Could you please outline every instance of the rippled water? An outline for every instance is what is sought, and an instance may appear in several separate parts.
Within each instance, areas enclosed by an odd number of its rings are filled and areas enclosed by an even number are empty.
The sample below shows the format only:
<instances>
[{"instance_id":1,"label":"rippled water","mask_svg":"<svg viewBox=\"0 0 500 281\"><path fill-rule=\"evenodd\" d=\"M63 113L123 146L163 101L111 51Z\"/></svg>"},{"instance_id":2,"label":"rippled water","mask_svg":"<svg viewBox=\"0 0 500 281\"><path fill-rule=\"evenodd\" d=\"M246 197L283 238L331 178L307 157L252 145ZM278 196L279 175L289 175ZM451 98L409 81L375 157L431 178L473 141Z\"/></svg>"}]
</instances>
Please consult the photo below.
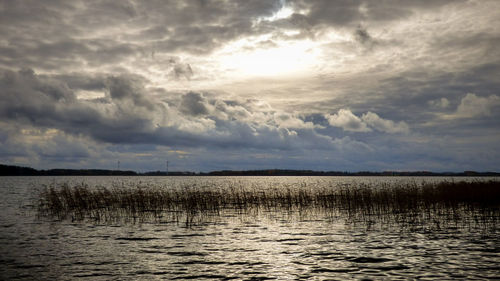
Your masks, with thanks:
<instances>
[{"instance_id":1,"label":"rippled water","mask_svg":"<svg viewBox=\"0 0 500 281\"><path fill-rule=\"evenodd\" d=\"M228 178L170 177L2 177L0 183L0 280L32 279L143 280L211 279L216 280L276 280L417 279L429 280L458 279L490 279L500 277L500 233L496 230L450 229L414 232L394 227L375 229L349 224L340 218L336 221L325 220L322 216L290 219L284 214L262 214L255 216L227 215L218 219L194 225L146 223L101 225L88 222L54 221L38 218L31 206L40 185L58 182L84 182L90 185L131 184L138 182L150 185L173 186L215 184L225 185L235 183L252 186L299 185L304 183L321 185L363 182L440 181L444 178L415 178L283 177L234 177Z\"/></svg>"}]
</instances>

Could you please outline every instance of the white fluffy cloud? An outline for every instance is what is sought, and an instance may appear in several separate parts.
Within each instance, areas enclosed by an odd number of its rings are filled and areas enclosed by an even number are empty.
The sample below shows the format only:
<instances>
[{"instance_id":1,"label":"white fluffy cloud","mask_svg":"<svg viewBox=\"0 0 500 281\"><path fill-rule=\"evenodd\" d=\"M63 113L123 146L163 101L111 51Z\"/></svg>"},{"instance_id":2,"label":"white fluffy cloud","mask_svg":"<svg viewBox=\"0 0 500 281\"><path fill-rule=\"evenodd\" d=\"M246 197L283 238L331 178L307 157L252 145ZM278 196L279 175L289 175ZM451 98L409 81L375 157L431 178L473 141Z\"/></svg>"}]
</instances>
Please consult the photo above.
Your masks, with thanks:
<instances>
[{"instance_id":1,"label":"white fluffy cloud","mask_svg":"<svg viewBox=\"0 0 500 281\"><path fill-rule=\"evenodd\" d=\"M361 118L367 125L378 131L389 133L409 133L409 126L403 121L397 122L397 123L391 120L384 119L379 116L375 113L367 112Z\"/></svg>"},{"instance_id":2,"label":"white fluffy cloud","mask_svg":"<svg viewBox=\"0 0 500 281\"><path fill-rule=\"evenodd\" d=\"M326 117L330 125L334 127L339 127L346 131L359 132L370 132L374 130L387 133L409 133L409 126L403 121L397 122L397 123L391 120L381 118L376 113L368 112L359 117L355 115L348 109L340 109L337 114L331 115L327 115Z\"/></svg>"},{"instance_id":3,"label":"white fluffy cloud","mask_svg":"<svg viewBox=\"0 0 500 281\"><path fill-rule=\"evenodd\" d=\"M345 131L360 132L367 132L372 131L363 120L362 120L357 116L353 114L350 110L346 109L340 109L336 114L332 115L327 115L327 120L331 126L343 128Z\"/></svg>"},{"instance_id":4,"label":"white fluffy cloud","mask_svg":"<svg viewBox=\"0 0 500 281\"><path fill-rule=\"evenodd\" d=\"M500 106L500 98L496 95L491 95L487 97L480 97L473 93L468 93L461 101L458 107L454 116L462 118L469 118L485 116L490 116L492 113L494 108Z\"/></svg>"}]
</instances>

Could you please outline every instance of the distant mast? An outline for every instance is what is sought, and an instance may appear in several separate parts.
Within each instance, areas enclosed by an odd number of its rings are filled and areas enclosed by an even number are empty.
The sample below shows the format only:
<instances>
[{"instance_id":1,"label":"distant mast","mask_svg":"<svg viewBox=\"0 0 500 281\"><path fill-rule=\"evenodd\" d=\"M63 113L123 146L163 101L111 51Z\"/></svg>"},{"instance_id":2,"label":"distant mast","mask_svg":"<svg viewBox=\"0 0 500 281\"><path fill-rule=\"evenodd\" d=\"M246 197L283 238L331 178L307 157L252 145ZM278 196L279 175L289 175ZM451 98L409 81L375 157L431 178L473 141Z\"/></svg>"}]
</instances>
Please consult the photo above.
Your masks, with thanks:
<instances>
[{"instance_id":1,"label":"distant mast","mask_svg":"<svg viewBox=\"0 0 500 281\"><path fill-rule=\"evenodd\" d=\"M166 164L166 174L168 177L168 168L169 162L167 159Z\"/></svg>"},{"instance_id":2,"label":"distant mast","mask_svg":"<svg viewBox=\"0 0 500 281\"><path fill-rule=\"evenodd\" d=\"M120 170L120 161L117 161L117 170Z\"/></svg>"}]
</instances>

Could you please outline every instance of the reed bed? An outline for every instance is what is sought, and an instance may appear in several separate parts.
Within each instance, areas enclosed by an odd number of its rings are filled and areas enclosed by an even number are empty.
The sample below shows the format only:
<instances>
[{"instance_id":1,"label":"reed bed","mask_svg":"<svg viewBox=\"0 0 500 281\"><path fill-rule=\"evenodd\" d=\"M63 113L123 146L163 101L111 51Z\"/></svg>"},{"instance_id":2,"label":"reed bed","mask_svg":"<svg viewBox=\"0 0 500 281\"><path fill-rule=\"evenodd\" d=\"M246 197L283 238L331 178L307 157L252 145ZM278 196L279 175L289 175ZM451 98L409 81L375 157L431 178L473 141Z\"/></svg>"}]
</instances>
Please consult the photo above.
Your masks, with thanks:
<instances>
[{"instance_id":1,"label":"reed bed","mask_svg":"<svg viewBox=\"0 0 500 281\"><path fill-rule=\"evenodd\" d=\"M374 186L367 185L325 186L321 187L304 184L297 186L268 186L264 187L236 185L225 187L209 185L196 185L173 188L145 186L131 187L115 186L109 187L91 187L85 184L72 185L46 186L38 194L38 212L39 216L78 221L87 220L102 222L125 220L131 221L182 222L188 224L208 218L215 218L231 214L232 216L249 214L280 213L304 215L334 219L344 219L348 222L355 223L390 225L395 224L412 227L432 225L439 228L444 226L497 228L500 220L500 181L477 182L449 182L416 184L412 183L396 185L383 184Z\"/></svg>"}]
</instances>

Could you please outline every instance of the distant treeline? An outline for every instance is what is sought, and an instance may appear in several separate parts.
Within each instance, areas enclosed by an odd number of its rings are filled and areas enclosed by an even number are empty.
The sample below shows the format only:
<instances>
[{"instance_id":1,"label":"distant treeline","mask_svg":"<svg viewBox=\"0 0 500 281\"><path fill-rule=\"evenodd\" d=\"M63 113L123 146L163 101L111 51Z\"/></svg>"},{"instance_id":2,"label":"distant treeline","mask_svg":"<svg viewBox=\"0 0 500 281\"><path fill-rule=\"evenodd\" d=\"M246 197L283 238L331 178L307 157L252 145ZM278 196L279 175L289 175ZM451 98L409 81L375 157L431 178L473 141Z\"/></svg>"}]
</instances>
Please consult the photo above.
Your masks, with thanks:
<instances>
[{"instance_id":1,"label":"distant treeline","mask_svg":"<svg viewBox=\"0 0 500 281\"><path fill-rule=\"evenodd\" d=\"M353 172L339 171L324 171L302 170L293 170L272 169L268 170L258 170L236 171L229 170L221 171L214 171L203 175L216 176L500 176L500 173L494 172L484 172L466 171L457 173L455 172L444 172L440 173L425 171L411 171L405 172L397 171L372 172L368 171Z\"/></svg>"},{"instance_id":2,"label":"distant treeline","mask_svg":"<svg viewBox=\"0 0 500 281\"><path fill-rule=\"evenodd\" d=\"M257 170L237 171L230 170L218 171L214 171L206 173L202 172L198 173L186 171L174 171L170 172L160 171L155 171L140 173L133 171L95 169L59 169L39 170L28 167L5 165L0 164L0 176L167 176L258 176L500 176L499 172L484 172L466 171L457 173L455 172L444 172L440 173L425 171L402 172L398 171L371 172L367 171L353 172L330 171L294 170L278 169Z\"/></svg>"},{"instance_id":3,"label":"distant treeline","mask_svg":"<svg viewBox=\"0 0 500 281\"><path fill-rule=\"evenodd\" d=\"M28 167L13 166L9 165L4 165L0 164L0 176L162 176L166 175L166 172L159 172L161 171L154 172L138 173L134 171L115 170L95 169L60 169L38 170ZM183 175L195 175L195 173L187 172L169 172L168 175L176 176Z\"/></svg>"}]
</instances>

